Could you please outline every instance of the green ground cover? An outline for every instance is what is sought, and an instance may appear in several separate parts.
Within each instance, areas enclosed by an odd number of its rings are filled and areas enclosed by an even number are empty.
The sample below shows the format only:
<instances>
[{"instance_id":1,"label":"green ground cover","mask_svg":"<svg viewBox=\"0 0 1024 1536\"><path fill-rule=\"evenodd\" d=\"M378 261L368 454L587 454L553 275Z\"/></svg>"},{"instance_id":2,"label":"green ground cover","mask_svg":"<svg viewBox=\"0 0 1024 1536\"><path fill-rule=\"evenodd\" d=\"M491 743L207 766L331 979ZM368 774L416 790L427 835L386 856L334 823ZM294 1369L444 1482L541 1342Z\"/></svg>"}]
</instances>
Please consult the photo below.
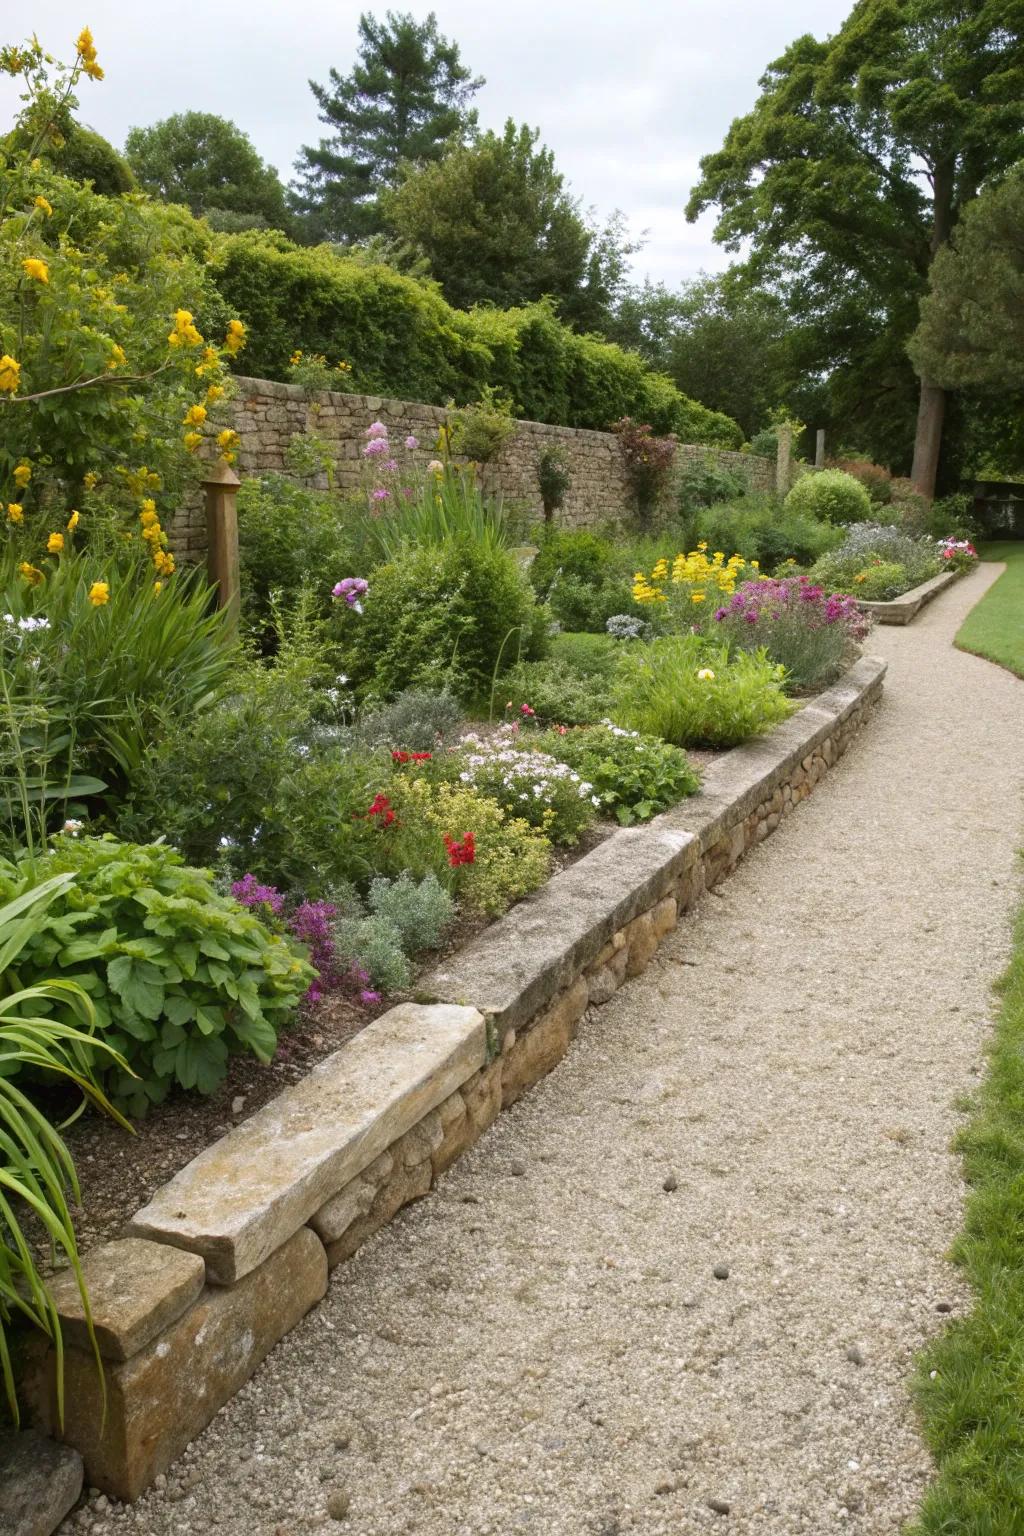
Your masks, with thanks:
<instances>
[{"instance_id":1,"label":"green ground cover","mask_svg":"<svg viewBox=\"0 0 1024 1536\"><path fill-rule=\"evenodd\" d=\"M1006 570L969 614L956 636L955 643L958 648L993 661L1024 678L1024 541L999 541L982 545L979 550L982 560L1006 562Z\"/></svg>"},{"instance_id":2,"label":"green ground cover","mask_svg":"<svg viewBox=\"0 0 1024 1536\"><path fill-rule=\"evenodd\" d=\"M1024 1530L1024 909L1017 921L1013 958L1000 984L1001 1008L991 1052L991 1064L970 1121L957 1141L971 1189L963 1231L953 1251L976 1292L972 1314L955 1322L920 1358L915 1391L927 1438L938 1461L939 1475L926 1497L912 1536L1010 1536Z\"/></svg>"}]
</instances>

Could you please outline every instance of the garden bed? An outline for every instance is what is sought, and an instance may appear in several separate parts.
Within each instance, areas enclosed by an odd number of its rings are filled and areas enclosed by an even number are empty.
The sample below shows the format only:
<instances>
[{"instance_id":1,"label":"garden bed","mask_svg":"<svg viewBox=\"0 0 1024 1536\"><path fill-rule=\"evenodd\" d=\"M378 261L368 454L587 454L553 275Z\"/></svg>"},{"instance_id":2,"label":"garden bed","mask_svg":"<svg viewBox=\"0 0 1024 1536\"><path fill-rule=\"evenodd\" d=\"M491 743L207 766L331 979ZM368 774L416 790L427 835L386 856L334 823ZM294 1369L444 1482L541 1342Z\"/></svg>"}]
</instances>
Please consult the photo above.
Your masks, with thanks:
<instances>
[{"instance_id":1,"label":"garden bed","mask_svg":"<svg viewBox=\"0 0 1024 1536\"><path fill-rule=\"evenodd\" d=\"M886 625L905 625L911 622L921 610L949 586L963 573L959 571L946 571L920 584L898 597L888 601L858 601L858 607L864 612L871 615L876 622Z\"/></svg>"},{"instance_id":2,"label":"garden bed","mask_svg":"<svg viewBox=\"0 0 1024 1536\"><path fill-rule=\"evenodd\" d=\"M417 1000L391 1009L179 1171L134 1218L129 1238L95 1249L85 1263L109 1393L105 1421L76 1288L64 1278L53 1285L67 1335L67 1402L63 1438L83 1453L90 1482L121 1498L134 1498L165 1468L248 1378L269 1350L325 1292L329 1265L347 1258L406 1203L421 1197L499 1114L562 1059L587 1008L607 1001L623 981L640 973L680 916L790 813L841 755L881 694L885 663L866 658L769 735L724 754L708 771L703 790L646 826L618 830L420 978ZM53 1360L38 1349L23 1382L36 1419L54 1433Z\"/></svg>"}]
</instances>

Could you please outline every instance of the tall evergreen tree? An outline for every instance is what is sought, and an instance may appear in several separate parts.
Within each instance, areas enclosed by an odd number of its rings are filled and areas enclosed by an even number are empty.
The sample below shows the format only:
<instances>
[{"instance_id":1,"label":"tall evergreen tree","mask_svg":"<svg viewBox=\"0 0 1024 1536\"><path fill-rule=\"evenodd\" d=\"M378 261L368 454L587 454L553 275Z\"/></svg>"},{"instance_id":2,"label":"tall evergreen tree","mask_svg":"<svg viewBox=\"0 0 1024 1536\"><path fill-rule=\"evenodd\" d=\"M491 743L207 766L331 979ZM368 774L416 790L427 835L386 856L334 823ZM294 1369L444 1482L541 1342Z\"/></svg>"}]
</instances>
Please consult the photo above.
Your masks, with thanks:
<instances>
[{"instance_id":1,"label":"tall evergreen tree","mask_svg":"<svg viewBox=\"0 0 1024 1536\"><path fill-rule=\"evenodd\" d=\"M468 103L484 82L461 63L459 46L441 35L433 12L421 23L408 13L388 12L382 23L366 12L360 16L358 59L351 72L344 76L332 67L327 87L310 81L321 120L332 132L315 147L304 146L296 167L299 177L293 188L295 210L305 216L311 237L350 243L379 233L383 227L379 205L380 194L397 183L399 162L418 164L439 159L449 141L465 138L476 126L476 112Z\"/></svg>"},{"instance_id":2,"label":"tall evergreen tree","mask_svg":"<svg viewBox=\"0 0 1024 1536\"><path fill-rule=\"evenodd\" d=\"M734 249L747 238L752 242L752 266L764 276L790 279L790 302L800 291L820 308L805 318L841 337L848 294L862 293L861 311L876 317L853 344L872 347L875 333L884 331L902 352L913 330L933 259L982 185L1024 156L1024 5L1014 0L858 0L838 34L822 43L807 35L798 39L761 79L762 94L752 111L732 124L722 150L702 160L702 178L690 198L690 218L714 204L721 210L715 237ZM946 403L944 389L924 376L919 385L912 475L926 495L934 490ZM822 369L846 361L839 355L819 360Z\"/></svg>"}]
</instances>

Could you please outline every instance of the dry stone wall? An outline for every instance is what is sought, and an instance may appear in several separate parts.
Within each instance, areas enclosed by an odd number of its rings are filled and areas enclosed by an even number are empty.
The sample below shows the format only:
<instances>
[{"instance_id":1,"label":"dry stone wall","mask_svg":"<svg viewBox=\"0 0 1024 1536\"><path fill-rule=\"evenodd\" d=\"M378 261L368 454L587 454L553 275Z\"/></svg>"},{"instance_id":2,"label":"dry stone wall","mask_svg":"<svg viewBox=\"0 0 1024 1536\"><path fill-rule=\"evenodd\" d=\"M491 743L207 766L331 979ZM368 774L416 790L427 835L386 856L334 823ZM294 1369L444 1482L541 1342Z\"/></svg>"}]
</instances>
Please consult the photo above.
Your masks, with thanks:
<instances>
[{"instance_id":1,"label":"dry stone wall","mask_svg":"<svg viewBox=\"0 0 1024 1536\"><path fill-rule=\"evenodd\" d=\"M233 426L241 438L237 468L243 477L285 469L287 449L294 435L312 432L327 443L337 463L335 486L341 496L362 485L364 430L374 419L384 421L396 442L414 434L421 446L416 456L425 464L436 455L437 435L446 415L442 407L379 397L327 392L311 394L294 385L240 376L231 409ZM537 459L543 447L556 445L566 450L573 478L565 504L555 516L560 525L581 528L623 521L633 510L629 487L622 468L617 441L611 433L521 421L498 459L485 470L487 488L500 494L539 522L544 514L537 484ZM744 474L753 490L768 491L775 485L775 462L764 457L682 443L677 450L677 465L712 457L718 464ZM200 560L206 556L205 514L198 498L178 513L173 530L174 548L182 559Z\"/></svg>"}]
</instances>

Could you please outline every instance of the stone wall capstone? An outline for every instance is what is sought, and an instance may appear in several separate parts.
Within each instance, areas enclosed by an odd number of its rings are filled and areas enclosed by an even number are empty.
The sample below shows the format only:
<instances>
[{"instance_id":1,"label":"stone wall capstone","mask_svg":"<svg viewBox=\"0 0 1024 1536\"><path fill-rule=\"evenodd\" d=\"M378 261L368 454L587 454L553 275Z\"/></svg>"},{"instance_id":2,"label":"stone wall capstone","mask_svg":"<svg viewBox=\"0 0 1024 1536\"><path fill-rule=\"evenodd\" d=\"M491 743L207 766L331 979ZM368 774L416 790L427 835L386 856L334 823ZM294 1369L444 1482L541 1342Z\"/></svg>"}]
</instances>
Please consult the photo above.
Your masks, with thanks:
<instances>
[{"instance_id":1,"label":"stone wall capstone","mask_svg":"<svg viewBox=\"0 0 1024 1536\"><path fill-rule=\"evenodd\" d=\"M374 419L383 421L397 442L413 434L421 444L415 455L424 465L437 455L437 434L446 417L443 407L371 396L331 392L309 393L296 385L239 376L231 405L231 424L240 437L237 468L242 478L286 469L286 452L294 435L311 432L328 444L336 463L334 487L341 497L363 485L365 430ZM615 436L609 432L520 421L498 459L481 473L485 489L500 494L530 521L543 522L543 511L537 480L537 459L544 446L557 445L567 451L573 479L564 506L554 515L557 525L577 529L621 522L632 514L632 501ZM752 490L771 491L775 483L775 462L760 456L682 443L677 448L676 465L711 458L721 466L745 474ZM172 544L180 559L197 561L206 558L206 525L201 499L197 498L181 508L173 523ZM326 489L325 477L315 483Z\"/></svg>"}]
</instances>

